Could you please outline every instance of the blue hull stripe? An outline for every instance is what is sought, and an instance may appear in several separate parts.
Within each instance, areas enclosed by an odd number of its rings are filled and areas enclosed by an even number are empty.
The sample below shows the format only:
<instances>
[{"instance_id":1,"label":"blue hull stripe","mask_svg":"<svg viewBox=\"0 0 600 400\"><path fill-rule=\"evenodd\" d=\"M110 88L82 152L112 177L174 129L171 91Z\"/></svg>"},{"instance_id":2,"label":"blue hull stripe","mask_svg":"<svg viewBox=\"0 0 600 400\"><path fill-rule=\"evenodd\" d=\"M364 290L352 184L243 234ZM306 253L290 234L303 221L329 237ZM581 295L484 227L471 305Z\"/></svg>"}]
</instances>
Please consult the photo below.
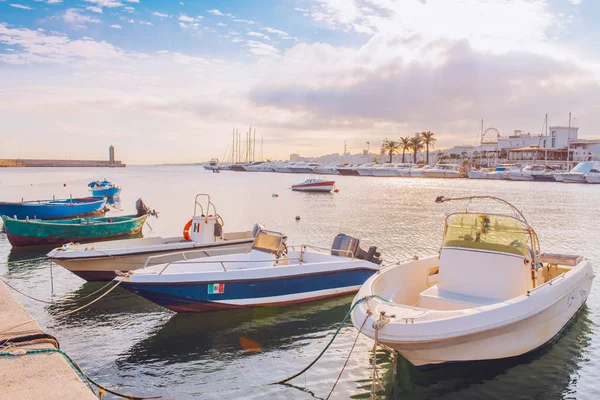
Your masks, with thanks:
<instances>
[{"instance_id":1,"label":"blue hull stripe","mask_svg":"<svg viewBox=\"0 0 600 400\"><path fill-rule=\"evenodd\" d=\"M121 282L121 286L165 307L169 308L178 304L190 304L194 303L219 302L231 300L258 299L268 297L282 296L306 293L323 290L338 289L360 286L375 272L370 269L355 269L344 271L337 271L325 274L295 276L276 279L225 282L223 294L208 294L208 284L224 282L202 282L179 284L138 284L126 281Z\"/></svg>"}]
</instances>

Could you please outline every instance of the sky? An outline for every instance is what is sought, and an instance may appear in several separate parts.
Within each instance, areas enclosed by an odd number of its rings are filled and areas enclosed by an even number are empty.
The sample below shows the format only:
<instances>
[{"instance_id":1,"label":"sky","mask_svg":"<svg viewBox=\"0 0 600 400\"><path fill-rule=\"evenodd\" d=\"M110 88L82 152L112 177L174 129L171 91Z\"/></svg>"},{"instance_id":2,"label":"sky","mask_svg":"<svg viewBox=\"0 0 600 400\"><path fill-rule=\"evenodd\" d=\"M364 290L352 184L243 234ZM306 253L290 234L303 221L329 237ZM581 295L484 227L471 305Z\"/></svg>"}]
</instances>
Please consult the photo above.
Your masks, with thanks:
<instances>
[{"instance_id":1,"label":"sky","mask_svg":"<svg viewBox=\"0 0 600 400\"><path fill-rule=\"evenodd\" d=\"M308 157L342 152L346 141L350 153L360 152L370 142L372 151L386 138L391 140L423 131L436 132L436 148L475 144L483 118L485 128L494 127L505 136L518 129L537 135L542 132L546 113L550 125L568 125L570 112L582 138L600 138L600 24L600 0L255 0L187 1L129 0L0 0L0 158L39 158L106 159L109 145L115 146L118 159L130 164L181 163L228 158L234 128L244 137L250 126L264 142L264 157L286 160L292 152Z\"/></svg>"}]
</instances>

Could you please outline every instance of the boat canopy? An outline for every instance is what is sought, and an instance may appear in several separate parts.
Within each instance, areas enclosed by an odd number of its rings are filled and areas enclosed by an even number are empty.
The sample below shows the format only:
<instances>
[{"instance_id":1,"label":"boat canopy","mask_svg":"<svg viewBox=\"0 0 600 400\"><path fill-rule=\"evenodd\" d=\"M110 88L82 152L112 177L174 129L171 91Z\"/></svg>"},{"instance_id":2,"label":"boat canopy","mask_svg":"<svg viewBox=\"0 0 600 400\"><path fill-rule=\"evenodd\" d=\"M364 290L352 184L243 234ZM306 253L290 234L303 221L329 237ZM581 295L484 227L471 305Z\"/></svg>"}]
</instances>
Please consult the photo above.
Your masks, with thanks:
<instances>
[{"instance_id":1,"label":"boat canopy","mask_svg":"<svg viewBox=\"0 0 600 400\"><path fill-rule=\"evenodd\" d=\"M491 214L465 213L456 213L448 216L446 220L446 224L443 241L442 248L446 247L476 249L521 255L525 257L529 257L528 246L528 241L530 233L522 221L510 216Z\"/></svg>"},{"instance_id":2,"label":"boat canopy","mask_svg":"<svg viewBox=\"0 0 600 400\"><path fill-rule=\"evenodd\" d=\"M266 231L261 231L255 236L254 242L252 246L252 250L256 250L270 254L275 254L278 258L281 254L283 236L279 233L272 232Z\"/></svg>"}]
</instances>

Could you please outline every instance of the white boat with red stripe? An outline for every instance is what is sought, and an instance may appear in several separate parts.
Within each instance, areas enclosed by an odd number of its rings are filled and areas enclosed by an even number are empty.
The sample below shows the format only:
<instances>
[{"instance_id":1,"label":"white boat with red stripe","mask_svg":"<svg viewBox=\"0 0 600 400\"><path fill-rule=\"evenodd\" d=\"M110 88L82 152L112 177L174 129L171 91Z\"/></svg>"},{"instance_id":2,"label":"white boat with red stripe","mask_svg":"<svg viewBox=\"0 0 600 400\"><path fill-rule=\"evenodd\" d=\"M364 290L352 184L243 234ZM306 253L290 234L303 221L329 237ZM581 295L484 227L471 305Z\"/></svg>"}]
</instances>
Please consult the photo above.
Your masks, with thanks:
<instances>
[{"instance_id":1,"label":"white boat with red stripe","mask_svg":"<svg viewBox=\"0 0 600 400\"><path fill-rule=\"evenodd\" d=\"M306 180L300 183L296 184L291 187L293 191L319 192L330 192L334 189L335 181L319 179L314 177L311 177Z\"/></svg>"}]
</instances>

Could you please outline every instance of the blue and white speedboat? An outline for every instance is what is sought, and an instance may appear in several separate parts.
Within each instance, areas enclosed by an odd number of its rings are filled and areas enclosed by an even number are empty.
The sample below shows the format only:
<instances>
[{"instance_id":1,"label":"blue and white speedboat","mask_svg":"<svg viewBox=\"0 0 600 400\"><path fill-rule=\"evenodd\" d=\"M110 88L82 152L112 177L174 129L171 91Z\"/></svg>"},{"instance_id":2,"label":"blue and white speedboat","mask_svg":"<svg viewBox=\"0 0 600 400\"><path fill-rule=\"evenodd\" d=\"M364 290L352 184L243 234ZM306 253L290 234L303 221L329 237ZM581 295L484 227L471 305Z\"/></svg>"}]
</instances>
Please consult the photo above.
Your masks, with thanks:
<instances>
[{"instance_id":1,"label":"blue and white speedboat","mask_svg":"<svg viewBox=\"0 0 600 400\"><path fill-rule=\"evenodd\" d=\"M271 306L282 306L313 301L357 292L363 283L380 268L379 254L373 246L366 252L360 249L358 239L342 234L336 236L332 248L326 250L306 245L288 251L283 233L261 230L256 236L251 250L246 253L215 256L156 265L126 273L119 273L116 279L122 287L175 312L205 312L248 307Z\"/></svg>"},{"instance_id":2,"label":"blue and white speedboat","mask_svg":"<svg viewBox=\"0 0 600 400\"><path fill-rule=\"evenodd\" d=\"M116 185L105 179L102 181L94 181L89 183L88 186L92 192L93 196L112 198L119 196L121 189L120 187Z\"/></svg>"}]
</instances>

